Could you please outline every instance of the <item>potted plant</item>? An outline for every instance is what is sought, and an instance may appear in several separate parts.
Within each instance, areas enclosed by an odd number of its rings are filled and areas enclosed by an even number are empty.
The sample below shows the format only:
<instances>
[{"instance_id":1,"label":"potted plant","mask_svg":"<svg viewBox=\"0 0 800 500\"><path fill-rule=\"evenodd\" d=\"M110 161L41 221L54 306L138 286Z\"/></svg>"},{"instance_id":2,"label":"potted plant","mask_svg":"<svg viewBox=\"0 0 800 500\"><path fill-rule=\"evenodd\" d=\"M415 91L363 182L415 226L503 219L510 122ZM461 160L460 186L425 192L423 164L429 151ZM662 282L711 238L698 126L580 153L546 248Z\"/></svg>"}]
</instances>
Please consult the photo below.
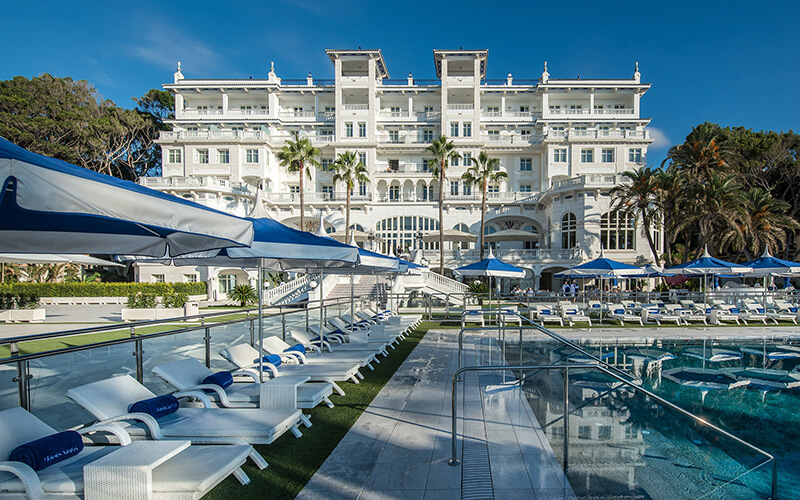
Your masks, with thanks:
<instances>
[{"instance_id":1,"label":"potted plant","mask_svg":"<svg viewBox=\"0 0 800 500\"><path fill-rule=\"evenodd\" d=\"M249 285L245 284L236 285L227 295L229 299L238 302L241 307L257 302L258 298L256 289Z\"/></svg>"},{"instance_id":2,"label":"potted plant","mask_svg":"<svg viewBox=\"0 0 800 500\"><path fill-rule=\"evenodd\" d=\"M45 320L46 316L45 309L39 305L40 297L34 294L18 293L20 294L4 293L0 295L0 321L7 322L41 322Z\"/></svg>"},{"instance_id":3,"label":"potted plant","mask_svg":"<svg viewBox=\"0 0 800 500\"><path fill-rule=\"evenodd\" d=\"M122 309L122 321L141 321L176 318L185 316L184 306L188 299L187 295L183 293L176 293L169 291L160 297L160 303L162 307L158 307L159 299L156 294L139 292L128 296L126 307Z\"/></svg>"}]
</instances>

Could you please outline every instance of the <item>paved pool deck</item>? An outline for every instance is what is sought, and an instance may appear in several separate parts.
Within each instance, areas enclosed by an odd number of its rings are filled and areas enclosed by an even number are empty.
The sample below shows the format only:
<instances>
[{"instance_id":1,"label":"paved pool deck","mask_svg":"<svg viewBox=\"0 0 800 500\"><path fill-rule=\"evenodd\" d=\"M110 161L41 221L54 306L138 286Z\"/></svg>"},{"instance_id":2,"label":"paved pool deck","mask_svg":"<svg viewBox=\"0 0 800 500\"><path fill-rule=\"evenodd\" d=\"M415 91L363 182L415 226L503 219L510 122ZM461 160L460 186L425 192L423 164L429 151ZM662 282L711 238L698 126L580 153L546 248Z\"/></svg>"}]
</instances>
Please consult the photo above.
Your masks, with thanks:
<instances>
[{"instance_id":1,"label":"paved pool deck","mask_svg":"<svg viewBox=\"0 0 800 500\"><path fill-rule=\"evenodd\" d=\"M448 465L451 455L451 378L457 367L457 346L458 330L430 330L296 498L301 499L516 499L571 499L575 497L541 429L523 395L517 387L504 384L502 374L467 374L462 398L459 402L459 429L458 455L463 464L455 467ZM489 347L468 342L464 364L487 364L498 355L488 352Z\"/></svg>"}]
</instances>

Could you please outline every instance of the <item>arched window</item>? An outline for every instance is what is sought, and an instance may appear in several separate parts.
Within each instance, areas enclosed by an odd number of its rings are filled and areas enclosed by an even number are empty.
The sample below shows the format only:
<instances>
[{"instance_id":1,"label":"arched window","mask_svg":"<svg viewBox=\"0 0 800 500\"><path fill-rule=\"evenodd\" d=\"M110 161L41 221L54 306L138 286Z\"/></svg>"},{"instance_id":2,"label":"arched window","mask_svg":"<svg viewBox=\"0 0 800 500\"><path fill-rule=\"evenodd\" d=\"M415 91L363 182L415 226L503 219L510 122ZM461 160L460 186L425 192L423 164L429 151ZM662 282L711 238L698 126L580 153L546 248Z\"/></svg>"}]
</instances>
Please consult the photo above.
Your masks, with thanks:
<instances>
[{"instance_id":1,"label":"arched window","mask_svg":"<svg viewBox=\"0 0 800 500\"><path fill-rule=\"evenodd\" d=\"M383 253L393 253L410 248L418 248L420 243L417 237L439 229L439 225L437 220L429 217L409 216L400 216L383 219L376 224L376 236L382 240L381 246ZM438 249L438 241L434 242L422 243L422 248L427 249Z\"/></svg>"},{"instance_id":2,"label":"arched window","mask_svg":"<svg viewBox=\"0 0 800 500\"><path fill-rule=\"evenodd\" d=\"M635 230L634 217L630 214L626 214L615 211L606 213L601 216L601 242L602 248L610 250L635 250Z\"/></svg>"},{"instance_id":3,"label":"arched window","mask_svg":"<svg viewBox=\"0 0 800 500\"><path fill-rule=\"evenodd\" d=\"M494 226L486 224L484 228L484 235L489 235L494 233L498 231L497 230Z\"/></svg>"},{"instance_id":4,"label":"arched window","mask_svg":"<svg viewBox=\"0 0 800 500\"><path fill-rule=\"evenodd\" d=\"M575 248L577 243L577 218L574 213L569 212L563 216L561 222L562 244L562 248L566 249Z\"/></svg>"},{"instance_id":5,"label":"arched window","mask_svg":"<svg viewBox=\"0 0 800 500\"><path fill-rule=\"evenodd\" d=\"M534 249L539 248L539 243L538 239L533 241L525 241L523 244L523 248L527 250L528 249ZM529 225L525 227L524 226L523 230L534 234L539 235L538 227L537 229L534 225Z\"/></svg>"},{"instance_id":6,"label":"arched window","mask_svg":"<svg viewBox=\"0 0 800 500\"><path fill-rule=\"evenodd\" d=\"M352 229L363 232L366 232L363 226L359 224L355 223L356 224L351 224L350 229Z\"/></svg>"},{"instance_id":7,"label":"arched window","mask_svg":"<svg viewBox=\"0 0 800 500\"><path fill-rule=\"evenodd\" d=\"M452 228L455 230L463 232L469 232L469 227L464 223L460 223L456 225Z\"/></svg>"}]
</instances>

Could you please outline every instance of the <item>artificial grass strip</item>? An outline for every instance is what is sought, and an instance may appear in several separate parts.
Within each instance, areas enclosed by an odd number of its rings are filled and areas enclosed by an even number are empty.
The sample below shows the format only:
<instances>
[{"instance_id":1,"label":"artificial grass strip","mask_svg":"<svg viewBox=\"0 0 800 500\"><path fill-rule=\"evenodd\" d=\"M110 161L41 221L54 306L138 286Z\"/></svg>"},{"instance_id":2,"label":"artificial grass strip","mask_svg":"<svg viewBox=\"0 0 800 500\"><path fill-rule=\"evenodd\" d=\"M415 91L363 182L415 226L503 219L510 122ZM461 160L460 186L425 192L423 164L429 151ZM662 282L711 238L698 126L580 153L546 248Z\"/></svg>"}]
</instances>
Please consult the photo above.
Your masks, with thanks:
<instances>
[{"instance_id":1,"label":"artificial grass strip","mask_svg":"<svg viewBox=\"0 0 800 500\"><path fill-rule=\"evenodd\" d=\"M299 493L384 386L429 330L438 326L435 322L421 323L421 325L384 358L380 358L381 363L376 365L374 371L362 369L365 378L357 385L349 382L340 384L346 393L344 397L334 394L331 399L335 406L332 410L323 404L311 410L303 410L311 416L312 428L300 427L304 437L297 439L288 432L272 444L254 446L270 464L265 470L258 470L249 460L243 467L252 482L244 487L230 476L204 498L221 500L236 499L269 498L275 500L292 499Z\"/></svg>"}]
</instances>

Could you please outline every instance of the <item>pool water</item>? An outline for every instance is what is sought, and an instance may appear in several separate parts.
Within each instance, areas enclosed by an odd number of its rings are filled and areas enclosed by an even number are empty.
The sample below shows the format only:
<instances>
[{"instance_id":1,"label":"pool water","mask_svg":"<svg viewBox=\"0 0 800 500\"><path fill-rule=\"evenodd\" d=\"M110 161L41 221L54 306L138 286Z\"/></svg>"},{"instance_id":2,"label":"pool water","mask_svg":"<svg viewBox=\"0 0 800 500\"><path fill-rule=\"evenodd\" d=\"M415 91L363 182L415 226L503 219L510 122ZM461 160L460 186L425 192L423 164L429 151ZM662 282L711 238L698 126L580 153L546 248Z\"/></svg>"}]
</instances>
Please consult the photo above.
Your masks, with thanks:
<instances>
[{"instance_id":1,"label":"pool water","mask_svg":"<svg viewBox=\"0 0 800 500\"><path fill-rule=\"evenodd\" d=\"M769 498L772 464L754 470L765 458L740 444L589 368L570 369L568 478L578 498L640 498L644 499L711 498ZM628 371L641 379L643 387L775 456L778 463L779 499L800 499L800 388L782 389L752 384L730 388L718 383L725 368L753 367L792 372L800 363L800 357L785 356L765 357L752 348L756 344L770 352L770 347L784 343L753 341L723 344L719 343L660 339L656 341L635 343L581 342L583 348L594 353L600 352L606 362ZM524 391L559 460L563 462L564 427L563 422L564 397L563 376L560 371L540 372L525 372ZM574 352L553 342L533 342L523 344L523 363L568 363ZM635 348L644 349L651 355L660 352L675 355L674 359L646 362L640 357L628 356ZM712 362L712 349L742 353L741 358ZM507 350L508 362L516 362L517 348ZM771 379L785 379L768 371Z\"/></svg>"}]
</instances>

